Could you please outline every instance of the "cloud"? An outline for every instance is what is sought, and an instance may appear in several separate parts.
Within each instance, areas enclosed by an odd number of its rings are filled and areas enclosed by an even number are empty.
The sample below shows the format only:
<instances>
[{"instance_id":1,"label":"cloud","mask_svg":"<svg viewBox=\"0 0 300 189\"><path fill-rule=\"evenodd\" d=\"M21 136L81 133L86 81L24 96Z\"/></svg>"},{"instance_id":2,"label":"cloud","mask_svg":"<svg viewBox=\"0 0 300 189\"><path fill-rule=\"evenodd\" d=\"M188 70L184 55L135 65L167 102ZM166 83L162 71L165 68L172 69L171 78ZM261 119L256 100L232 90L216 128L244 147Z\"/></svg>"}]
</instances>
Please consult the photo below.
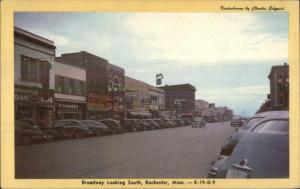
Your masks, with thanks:
<instances>
[{"instance_id":1,"label":"cloud","mask_svg":"<svg viewBox=\"0 0 300 189\"><path fill-rule=\"evenodd\" d=\"M245 96L265 95L269 93L269 86L265 85L250 85L252 86L248 86L230 87L221 87L216 89L212 89L204 90L196 94L198 95L195 96L199 97L203 95L204 95L211 98L220 98L229 97L231 96L243 98Z\"/></svg>"},{"instance_id":2,"label":"cloud","mask_svg":"<svg viewBox=\"0 0 300 189\"><path fill-rule=\"evenodd\" d=\"M71 44L71 39L69 39L69 37L48 31L42 30L36 30L35 33L48 39L54 41L54 44L57 46L61 47L65 47L69 46L70 42Z\"/></svg>"},{"instance_id":3,"label":"cloud","mask_svg":"<svg viewBox=\"0 0 300 189\"><path fill-rule=\"evenodd\" d=\"M235 63L241 63L244 61L266 61L282 59L287 59L287 39L273 33L264 32L260 26L260 19L251 14L238 14L198 13L140 13L134 14L126 18L125 23L129 32L137 36L141 41L136 53L139 59L173 59L177 62L188 64ZM253 27L257 27L256 31Z\"/></svg>"}]
</instances>

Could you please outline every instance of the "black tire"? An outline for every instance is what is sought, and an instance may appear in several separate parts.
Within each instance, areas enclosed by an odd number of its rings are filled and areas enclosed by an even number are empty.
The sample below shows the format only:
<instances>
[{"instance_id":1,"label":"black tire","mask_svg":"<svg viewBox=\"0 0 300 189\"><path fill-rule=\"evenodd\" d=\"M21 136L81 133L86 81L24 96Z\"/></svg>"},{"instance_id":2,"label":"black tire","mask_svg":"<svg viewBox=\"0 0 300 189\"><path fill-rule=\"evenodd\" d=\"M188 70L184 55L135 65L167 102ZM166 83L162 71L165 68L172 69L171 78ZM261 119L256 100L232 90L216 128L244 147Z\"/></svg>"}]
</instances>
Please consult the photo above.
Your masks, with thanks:
<instances>
[{"instance_id":1,"label":"black tire","mask_svg":"<svg viewBox=\"0 0 300 189\"><path fill-rule=\"evenodd\" d=\"M46 132L46 141L51 142L55 141L56 139L56 135L52 132Z\"/></svg>"},{"instance_id":2,"label":"black tire","mask_svg":"<svg viewBox=\"0 0 300 189\"><path fill-rule=\"evenodd\" d=\"M28 145L32 143L32 140L30 136L29 136L23 135L25 136L22 136L20 140L20 144L24 145Z\"/></svg>"},{"instance_id":3,"label":"black tire","mask_svg":"<svg viewBox=\"0 0 300 189\"><path fill-rule=\"evenodd\" d=\"M98 136L96 137L101 136L103 135L103 134L101 130L99 129L98 128L95 132L95 136Z\"/></svg>"},{"instance_id":4,"label":"black tire","mask_svg":"<svg viewBox=\"0 0 300 189\"><path fill-rule=\"evenodd\" d=\"M79 139L83 138L84 136L84 134L80 131L75 131L75 133L73 135L74 138Z\"/></svg>"}]
</instances>

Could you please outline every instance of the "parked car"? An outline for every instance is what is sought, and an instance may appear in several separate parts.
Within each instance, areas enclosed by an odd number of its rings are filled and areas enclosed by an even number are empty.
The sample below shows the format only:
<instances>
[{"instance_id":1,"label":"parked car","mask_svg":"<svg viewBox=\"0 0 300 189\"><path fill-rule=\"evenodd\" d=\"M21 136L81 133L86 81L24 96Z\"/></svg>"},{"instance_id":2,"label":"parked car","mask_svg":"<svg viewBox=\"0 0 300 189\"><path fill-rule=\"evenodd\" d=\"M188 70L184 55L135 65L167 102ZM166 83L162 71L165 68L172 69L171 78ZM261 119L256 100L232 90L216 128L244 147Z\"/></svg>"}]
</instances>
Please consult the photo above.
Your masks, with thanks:
<instances>
[{"instance_id":1,"label":"parked car","mask_svg":"<svg viewBox=\"0 0 300 189\"><path fill-rule=\"evenodd\" d=\"M126 131L120 124L119 122L113 119L101 119L103 120L98 120L98 122L100 122L104 124L108 127L114 132L112 133L122 133Z\"/></svg>"},{"instance_id":2,"label":"parked car","mask_svg":"<svg viewBox=\"0 0 300 189\"><path fill-rule=\"evenodd\" d=\"M268 118L270 117L274 117L279 116L285 112L283 111L270 111L268 112L263 112L255 115L251 117L246 120L245 124L241 127L234 133L229 137L225 143L221 148L220 155L225 155L227 156L231 154L234 148L238 142L249 129L254 126L260 121L266 117Z\"/></svg>"},{"instance_id":3,"label":"parked car","mask_svg":"<svg viewBox=\"0 0 300 189\"><path fill-rule=\"evenodd\" d=\"M169 128L176 127L176 124L169 119L164 119L164 122L167 128L168 127Z\"/></svg>"},{"instance_id":4,"label":"parked car","mask_svg":"<svg viewBox=\"0 0 300 189\"><path fill-rule=\"evenodd\" d=\"M126 130L131 132L135 132L139 130L141 130L141 128L138 122L134 119L125 119L124 121L124 125L121 126L126 129Z\"/></svg>"},{"instance_id":5,"label":"parked car","mask_svg":"<svg viewBox=\"0 0 300 189\"><path fill-rule=\"evenodd\" d=\"M183 118L184 124L184 126L188 126L193 123L192 122L189 118Z\"/></svg>"},{"instance_id":6,"label":"parked car","mask_svg":"<svg viewBox=\"0 0 300 189\"><path fill-rule=\"evenodd\" d=\"M240 140L230 156L224 156L215 162L212 163L208 174L209 178L289 178L289 124L288 111L284 111L281 115L271 116L267 116L249 129Z\"/></svg>"},{"instance_id":7,"label":"parked car","mask_svg":"<svg viewBox=\"0 0 300 189\"><path fill-rule=\"evenodd\" d=\"M152 119L148 119L144 120L153 128L151 129L160 129L160 127L159 123L158 123Z\"/></svg>"},{"instance_id":8,"label":"parked car","mask_svg":"<svg viewBox=\"0 0 300 189\"><path fill-rule=\"evenodd\" d=\"M88 129L92 132L94 136L99 136L111 134L113 133L111 129L106 126L105 124L92 120L80 120L81 122L85 124Z\"/></svg>"},{"instance_id":9,"label":"parked car","mask_svg":"<svg viewBox=\"0 0 300 189\"><path fill-rule=\"evenodd\" d=\"M160 128L168 128L166 125L164 120L162 119L153 119L153 121L159 124Z\"/></svg>"},{"instance_id":10,"label":"parked car","mask_svg":"<svg viewBox=\"0 0 300 189\"><path fill-rule=\"evenodd\" d=\"M15 144L21 144L26 145L30 144L35 141L46 141L47 139L47 137L45 133L36 126L28 124L28 123L20 121L16 121L15 124Z\"/></svg>"},{"instance_id":11,"label":"parked car","mask_svg":"<svg viewBox=\"0 0 300 189\"><path fill-rule=\"evenodd\" d=\"M181 119L175 119L175 123L176 123L178 127L180 127L184 126L184 121Z\"/></svg>"},{"instance_id":12,"label":"parked car","mask_svg":"<svg viewBox=\"0 0 300 189\"><path fill-rule=\"evenodd\" d=\"M140 130L152 130L153 129L151 125L143 119L136 119L136 120L139 124L139 125L142 129Z\"/></svg>"},{"instance_id":13,"label":"parked car","mask_svg":"<svg viewBox=\"0 0 300 189\"><path fill-rule=\"evenodd\" d=\"M46 132L47 133L47 137L53 141L54 140L58 138L72 137L75 138L81 138L94 135L90 129L89 130L85 124L78 120L72 119L65 119L63 120L58 120L54 123L53 127L47 129Z\"/></svg>"},{"instance_id":14,"label":"parked car","mask_svg":"<svg viewBox=\"0 0 300 189\"><path fill-rule=\"evenodd\" d=\"M201 117L194 117L193 120L192 127L194 128L199 127L203 128L201 127L205 127L206 124L203 118Z\"/></svg>"}]
</instances>

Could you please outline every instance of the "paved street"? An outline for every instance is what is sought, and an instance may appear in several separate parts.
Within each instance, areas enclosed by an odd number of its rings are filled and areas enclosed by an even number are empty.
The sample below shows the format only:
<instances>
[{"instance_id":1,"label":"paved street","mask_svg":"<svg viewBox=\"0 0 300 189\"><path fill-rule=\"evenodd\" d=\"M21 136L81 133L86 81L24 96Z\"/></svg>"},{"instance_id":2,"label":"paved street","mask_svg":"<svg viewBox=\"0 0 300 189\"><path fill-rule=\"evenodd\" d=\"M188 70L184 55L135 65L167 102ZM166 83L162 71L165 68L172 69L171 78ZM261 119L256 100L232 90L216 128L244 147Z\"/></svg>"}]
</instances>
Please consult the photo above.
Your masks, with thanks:
<instances>
[{"instance_id":1,"label":"paved street","mask_svg":"<svg viewBox=\"0 0 300 189\"><path fill-rule=\"evenodd\" d=\"M201 128L183 127L123 134L99 137L88 138L77 140L67 140L16 147L16 178L119 178L196 178L205 177L209 166L210 162L216 158L217 152L228 136L235 131L228 122L209 123L206 128Z\"/></svg>"}]
</instances>

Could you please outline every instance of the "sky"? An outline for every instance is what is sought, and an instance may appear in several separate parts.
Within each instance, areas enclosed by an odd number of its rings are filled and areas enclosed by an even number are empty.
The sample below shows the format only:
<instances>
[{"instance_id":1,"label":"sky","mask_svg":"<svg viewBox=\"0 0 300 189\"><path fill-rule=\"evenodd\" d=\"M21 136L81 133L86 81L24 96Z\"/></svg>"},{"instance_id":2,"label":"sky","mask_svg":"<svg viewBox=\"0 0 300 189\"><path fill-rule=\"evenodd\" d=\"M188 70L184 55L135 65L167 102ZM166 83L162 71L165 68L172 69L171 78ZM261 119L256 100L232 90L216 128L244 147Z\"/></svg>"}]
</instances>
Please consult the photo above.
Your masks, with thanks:
<instances>
[{"instance_id":1,"label":"sky","mask_svg":"<svg viewBox=\"0 0 300 189\"><path fill-rule=\"evenodd\" d=\"M125 74L136 79L155 85L155 76L158 72L163 74L163 85L167 85L190 83L196 87L196 99L201 99L213 103L217 106L226 106L234 110L235 115L253 115L265 100L270 90L268 76L273 65L278 65L288 61L288 14L284 12L244 13L65 13L17 12L15 16L15 26L19 27L54 41L56 48L57 57L64 53L86 51L106 59L111 63L125 69Z\"/></svg>"}]
</instances>

